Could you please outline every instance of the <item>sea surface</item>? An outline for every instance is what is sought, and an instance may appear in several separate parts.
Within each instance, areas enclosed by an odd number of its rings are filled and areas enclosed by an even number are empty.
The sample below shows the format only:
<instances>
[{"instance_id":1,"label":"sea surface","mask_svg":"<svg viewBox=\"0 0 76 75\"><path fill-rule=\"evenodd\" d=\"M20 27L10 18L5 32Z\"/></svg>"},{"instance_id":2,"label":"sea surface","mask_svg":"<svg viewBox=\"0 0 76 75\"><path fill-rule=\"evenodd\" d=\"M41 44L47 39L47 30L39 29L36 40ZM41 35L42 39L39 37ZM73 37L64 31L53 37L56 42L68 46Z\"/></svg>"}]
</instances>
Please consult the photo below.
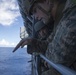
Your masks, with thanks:
<instances>
[{"instance_id":1,"label":"sea surface","mask_svg":"<svg viewBox=\"0 0 76 75\"><path fill-rule=\"evenodd\" d=\"M27 52L27 49L26 48L22 48L18 49L15 53L12 52L14 48L12 47L0 47L0 75L31 75L31 62L28 63L28 61L32 60L31 59L31 54L30 56Z\"/></svg>"}]
</instances>

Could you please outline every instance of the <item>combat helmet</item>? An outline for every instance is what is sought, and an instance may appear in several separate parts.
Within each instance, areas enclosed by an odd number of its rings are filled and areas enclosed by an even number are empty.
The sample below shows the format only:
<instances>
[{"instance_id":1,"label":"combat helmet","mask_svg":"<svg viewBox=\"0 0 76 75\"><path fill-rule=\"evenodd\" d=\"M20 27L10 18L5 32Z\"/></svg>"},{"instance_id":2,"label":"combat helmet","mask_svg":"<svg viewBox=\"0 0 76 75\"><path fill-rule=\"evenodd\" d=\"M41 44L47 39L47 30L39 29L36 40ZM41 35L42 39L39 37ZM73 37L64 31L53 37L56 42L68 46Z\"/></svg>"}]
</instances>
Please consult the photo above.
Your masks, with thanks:
<instances>
[{"instance_id":1,"label":"combat helmet","mask_svg":"<svg viewBox=\"0 0 76 75\"><path fill-rule=\"evenodd\" d=\"M19 5L21 8L25 13L25 14L29 15L27 14L30 14L31 9L36 1L39 1L37 0L17 0Z\"/></svg>"},{"instance_id":2,"label":"combat helmet","mask_svg":"<svg viewBox=\"0 0 76 75\"><path fill-rule=\"evenodd\" d=\"M38 21L34 26L35 32L37 32L42 29L42 28L46 26L42 21Z\"/></svg>"}]
</instances>

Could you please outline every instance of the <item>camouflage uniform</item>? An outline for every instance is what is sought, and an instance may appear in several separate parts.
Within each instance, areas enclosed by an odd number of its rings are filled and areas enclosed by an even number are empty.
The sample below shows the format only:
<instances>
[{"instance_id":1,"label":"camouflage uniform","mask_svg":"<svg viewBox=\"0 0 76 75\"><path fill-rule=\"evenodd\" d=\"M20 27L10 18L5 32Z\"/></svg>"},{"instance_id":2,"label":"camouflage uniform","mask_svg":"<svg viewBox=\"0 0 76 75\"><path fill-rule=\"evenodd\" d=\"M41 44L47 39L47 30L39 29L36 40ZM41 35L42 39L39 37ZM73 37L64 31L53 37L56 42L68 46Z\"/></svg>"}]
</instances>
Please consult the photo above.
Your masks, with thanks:
<instances>
[{"instance_id":1,"label":"camouflage uniform","mask_svg":"<svg viewBox=\"0 0 76 75\"><path fill-rule=\"evenodd\" d=\"M64 65L69 66L76 60L76 4L72 1L74 0L67 0L65 6L64 11L63 9L63 14L60 18L58 23L55 23L59 25L55 26L55 27L53 35L54 36L50 35L49 37L46 42L45 40L44 43L40 41L35 41L35 45L36 45L38 46L35 46L39 48L38 50L40 50L40 52L46 51L46 56L47 58L55 63L59 63ZM48 71L51 75L58 75L56 74L50 73L54 70L52 69L51 68L49 72L49 70L41 75L48 75ZM42 49L42 47L45 49L41 50L40 49L41 47ZM36 47L36 51L37 49Z\"/></svg>"},{"instance_id":2,"label":"camouflage uniform","mask_svg":"<svg viewBox=\"0 0 76 75\"><path fill-rule=\"evenodd\" d=\"M76 4L72 2L74 1L71 0L67 0L65 7L63 11L63 15L59 23L58 22L58 27L57 25L55 35L51 43L49 43L48 48L46 54L46 55L48 59L53 61L55 63L59 63L64 64L68 66L70 66L76 59Z\"/></svg>"},{"instance_id":3,"label":"camouflage uniform","mask_svg":"<svg viewBox=\"0 0 76 75\"><path fill-rule=\"evenodd\" d=\"M51 43L49 43L48 48L46 52L46 56L47 58L55 63L59 63L64 65L69 66L71 65L72 66L73 64L74 68L72 68L76 70L75 67L76 66L76 62L74 62L76 59L76 4L73 3L72 0L67 0L65 7L63 11L63 15L60 21L57 26L55 32L54 30L55 34L53 35L55 35ZM54 69L50 66L50 69L42 74L43 75L62 75L59 73ZM51 37L50 35L49 39Z\"/></svg>"},{"instance_id":4,"label":"camouflage uniform","mask_svg":"<svg viewBox=\"0 0 76 75\"><path fill-rule=\"evenodd\" d=\"M76 4L73 3L72 0L67 0L65 7L63 11L63 15L60 21L55 29L57 30L53 31L57 33L53 33L53 37L51 34L49 37L47 40L48 41L43 41L43 42L39 40L34 41L32 42L36 44L33 46L37 45L39 47L37 48L41 48L45 46L46 46L46 48L43 49L46 50L47 48L47 46L48 46L48 50L47 51L49 52L47 52L50 56L51 57L46 56L51 60L52 60L57 63L62 63L71 62L73 58L74 61L76 59L74 58L76 53L75 51L76 47L75 48L76 44L76 33L75 35L76 29L76 24L75 26L76 22ZM49 46L48 45L49 42L50 43ZM70 59L71 60L68 59L69 57ZM41 45L42 43L42 47ZM70 56L71 55L73 56Z\"/></svg>"}]
</instances>

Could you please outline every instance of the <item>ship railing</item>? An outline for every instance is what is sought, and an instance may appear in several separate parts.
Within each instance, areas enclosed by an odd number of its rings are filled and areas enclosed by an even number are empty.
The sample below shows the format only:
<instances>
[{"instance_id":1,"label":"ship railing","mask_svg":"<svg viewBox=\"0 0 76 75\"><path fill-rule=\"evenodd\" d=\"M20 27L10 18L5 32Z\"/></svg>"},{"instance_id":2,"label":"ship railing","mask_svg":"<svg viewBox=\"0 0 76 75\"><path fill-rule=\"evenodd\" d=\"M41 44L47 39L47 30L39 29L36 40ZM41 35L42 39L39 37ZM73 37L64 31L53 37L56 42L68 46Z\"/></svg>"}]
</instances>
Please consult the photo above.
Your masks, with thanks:
<instances>
[{"instance_id":1,"label":"ship railing","mask_svg":"<svg viewBox=\"0 0 76 75\"><path fill-rule=\"evenodd\" d=\"M73 70L68 67L65 66L61 64L58 64L54 63L46 58L44 55L40 54L36 55L34 53L33 57L34 56L33 60L34 59L33 65L34 63L35 69L34 67L34 71L37 71L32 75L41 75L39 72L40 68L38 67L40 66L38 60L40 61L40 60L41 58L47 62L48 64L54 68L60 73L63 75L76 75L76 71ZM38 57L40 58L40 59L35 59ZM38 64L37 65L37 63L38 63Z\"/></svg>"}]
</instances>

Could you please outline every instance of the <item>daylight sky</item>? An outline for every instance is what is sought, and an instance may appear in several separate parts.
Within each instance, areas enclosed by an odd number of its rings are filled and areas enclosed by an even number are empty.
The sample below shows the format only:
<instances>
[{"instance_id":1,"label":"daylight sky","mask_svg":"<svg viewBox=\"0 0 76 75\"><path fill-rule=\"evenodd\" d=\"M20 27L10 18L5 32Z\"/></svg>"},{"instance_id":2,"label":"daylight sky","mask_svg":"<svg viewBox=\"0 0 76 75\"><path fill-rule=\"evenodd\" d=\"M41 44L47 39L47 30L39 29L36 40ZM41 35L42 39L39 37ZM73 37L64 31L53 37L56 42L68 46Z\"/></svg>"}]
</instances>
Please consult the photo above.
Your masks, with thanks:
<instances>
[{"instance_id":1,"label":"daylight sky","mask_svg":"<svg viewBox=\"0 0 76 75\"><path fill-rule=\"evenodd\" d=\"M20 40L20 27L23 26L23 21L21 16L19 10L17 2L17 0L0 0L0 47L11 46L15 46Z\"/></svg>"}]
</instances>

